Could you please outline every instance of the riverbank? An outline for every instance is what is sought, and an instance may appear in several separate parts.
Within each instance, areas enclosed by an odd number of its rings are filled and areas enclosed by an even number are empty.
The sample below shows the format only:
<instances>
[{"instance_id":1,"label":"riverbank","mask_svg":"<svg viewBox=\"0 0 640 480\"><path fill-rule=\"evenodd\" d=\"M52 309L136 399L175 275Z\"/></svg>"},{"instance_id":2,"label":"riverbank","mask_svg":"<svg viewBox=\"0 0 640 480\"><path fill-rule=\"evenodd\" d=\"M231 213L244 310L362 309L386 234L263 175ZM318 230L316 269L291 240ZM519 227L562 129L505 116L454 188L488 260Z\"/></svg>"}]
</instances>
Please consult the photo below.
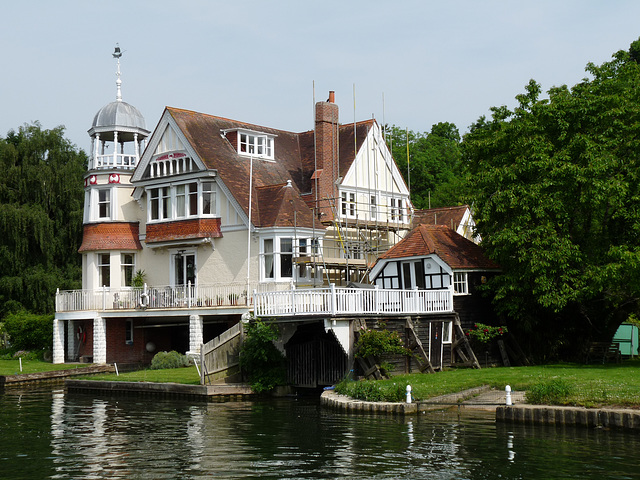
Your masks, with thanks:
<instances>
[{"instance_id":1,"label":"riverbank","mask_svg":"<svg viewBox=\"0 0 640 480\"><path fill-rule=\"evenodd\" d=\"M65 381L65 388L71 392L91 393L96 394L150 396L166 398L174 398L193 399L201 401L242 401L255 395L249 386L244 384L198 385L189 385L173 383L134 382L118 381L81 380L70 379Z\"/></svg>"},{"instance_id":2,"label":"riverbank","mask_svg":"<svg viewBox=\"0 0 640 480\"><path fill-rule=\"evenodd\" d=\"M92 365L94 366L81 367L62 370L54 370L30 373L9 375L0 376L0 388L5 387L19 387L32 384L53 383L59 383L70 377L107 373L112 373L116 371L113 365Z\"/></svg>"},{"instance_id":3,"label":"riverbank","mask_svg":"<svg viewBox=\"0 0 640 480\"><path fill-rule=\"evenodd\" d=\"M511 392L512 405L506 406L505 394L499 395L488 387L479 387L454 394L435 397L426 402L403 403L395 402L369 402L355 399L326 390L321 396L321 404L329 408L334 408L350 413L411 415L436 410L452 408L494 410L496 421L507 423L585 427L590 428L613 429L640 431L640 410L615 408L593 408L562 406L534 405L524 404L524 392ZM497 398L502 398L502 404L495 403Z\"/></svg>"}]
</instances>

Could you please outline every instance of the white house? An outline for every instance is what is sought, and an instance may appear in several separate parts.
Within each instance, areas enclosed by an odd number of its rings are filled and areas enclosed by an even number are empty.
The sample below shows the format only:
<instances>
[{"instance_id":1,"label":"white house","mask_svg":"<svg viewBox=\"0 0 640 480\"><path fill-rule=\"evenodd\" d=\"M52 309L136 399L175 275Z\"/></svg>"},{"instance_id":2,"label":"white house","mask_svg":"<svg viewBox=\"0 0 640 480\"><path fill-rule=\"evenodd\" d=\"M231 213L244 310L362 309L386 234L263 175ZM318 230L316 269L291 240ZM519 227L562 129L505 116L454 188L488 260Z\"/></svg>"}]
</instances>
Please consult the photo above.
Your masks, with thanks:
<instances>
[{"instance_id":1,"label":"white house","mask_svg":"<svg viewBox=\"0 0 640 480\"><path fill-rule=\"evenodd\" d=\"M122 101L118 55L117 99L99 110L90 129L91 157L85 179L84 233L82 246L83 290L58 292L54 325L54 363L82 358L97 363L149 363L155 351L168 350L197 353L202 344L229 328L254 307L254 293L362 281L374 260L407 233L412 212L408 191L375 120L341 125L333 91L326 102L317 102L314 129L297 133L182 109L167 107L150 135L140 111ZM145 282L143 287L135 287L136 279Z\"/></svg>"}]
</instances>

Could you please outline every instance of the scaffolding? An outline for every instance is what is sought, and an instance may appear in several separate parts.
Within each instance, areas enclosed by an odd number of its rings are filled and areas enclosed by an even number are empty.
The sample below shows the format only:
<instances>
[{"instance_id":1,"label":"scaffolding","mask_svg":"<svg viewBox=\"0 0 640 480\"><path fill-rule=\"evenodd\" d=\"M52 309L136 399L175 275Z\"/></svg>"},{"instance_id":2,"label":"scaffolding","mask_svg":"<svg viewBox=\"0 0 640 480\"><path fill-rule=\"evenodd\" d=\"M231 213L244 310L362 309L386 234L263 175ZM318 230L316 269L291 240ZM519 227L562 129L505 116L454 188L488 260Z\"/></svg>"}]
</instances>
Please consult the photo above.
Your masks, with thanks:
<instances>
[{"instance_id":1,"label":"scaffolding","mask_svg":"<svg viewBox=\"0 0 640 480\"><path fill-rule=\"evenodd\" d=\"M332 218L323 218L319 221L326 229L321 247L304 252L296 251L294 255L294 262L299 266L311 268L314 273L312 286L322 285L333 284L343 287L352 283L369 283L369 273L379 256L385 253L403 237L410 227L411 213L408 208L403 209L380 203L369 203L364 205L357 200L345 206L342 197L318 199L318 206L314 211L317 219L319 210L330 208Z\"/></svg>"}]
</instances>

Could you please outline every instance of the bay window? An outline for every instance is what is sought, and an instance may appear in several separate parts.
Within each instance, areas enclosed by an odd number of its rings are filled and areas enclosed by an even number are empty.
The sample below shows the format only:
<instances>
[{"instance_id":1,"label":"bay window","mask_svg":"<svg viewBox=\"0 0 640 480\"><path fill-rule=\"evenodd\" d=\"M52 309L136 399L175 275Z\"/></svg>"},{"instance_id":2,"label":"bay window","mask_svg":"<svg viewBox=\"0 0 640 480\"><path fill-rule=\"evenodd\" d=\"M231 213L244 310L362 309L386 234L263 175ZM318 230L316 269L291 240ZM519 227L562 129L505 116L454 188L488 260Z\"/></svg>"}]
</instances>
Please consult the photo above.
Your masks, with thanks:
<instances>
[{"instance_id":1,"label":"bay window","mask_svg":"<svg viewBox=\"0 0 640 480\"><path fill-rule=\"evenodd\" d=\"M148 217L149 221L180 219L202 215L213 216L217 214L217 207L216 198L217 192L215 182L209 181L205 182L193 182L148 189Z\"/></svg>"}]
</instances>

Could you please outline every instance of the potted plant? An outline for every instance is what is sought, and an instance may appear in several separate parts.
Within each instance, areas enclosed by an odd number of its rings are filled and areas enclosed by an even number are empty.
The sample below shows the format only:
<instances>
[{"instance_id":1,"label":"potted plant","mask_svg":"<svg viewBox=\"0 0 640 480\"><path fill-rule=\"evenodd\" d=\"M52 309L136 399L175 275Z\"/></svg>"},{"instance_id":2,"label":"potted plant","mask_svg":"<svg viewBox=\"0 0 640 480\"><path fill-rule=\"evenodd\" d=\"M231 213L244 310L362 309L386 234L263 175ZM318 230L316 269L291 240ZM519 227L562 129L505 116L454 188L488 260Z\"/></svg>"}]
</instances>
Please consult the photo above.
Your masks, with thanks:
<instances>
[{"instance_id":1,"label":"potted plant","mask_svg":"<svg viewBox=\"0 0 640 480\"><path fill-rule=\"evenodd\" d=\"M133 276L132 279L132 286L136 288L143 288L146 282L146 274L144 270L137 270Z\"/></svg>"}]
</instances>

